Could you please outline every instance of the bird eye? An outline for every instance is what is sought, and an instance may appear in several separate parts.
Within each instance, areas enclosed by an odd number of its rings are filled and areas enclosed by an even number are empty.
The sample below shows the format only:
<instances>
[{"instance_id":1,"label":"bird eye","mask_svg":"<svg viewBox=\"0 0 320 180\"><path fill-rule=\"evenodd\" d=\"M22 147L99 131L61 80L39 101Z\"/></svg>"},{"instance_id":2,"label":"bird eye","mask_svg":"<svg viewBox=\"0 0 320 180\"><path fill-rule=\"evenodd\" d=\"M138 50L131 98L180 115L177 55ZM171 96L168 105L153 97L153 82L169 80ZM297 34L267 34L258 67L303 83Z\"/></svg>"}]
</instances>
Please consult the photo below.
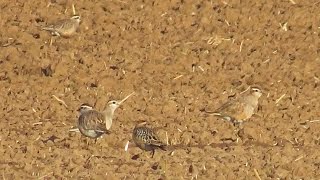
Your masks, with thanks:
<instances>
[{"instance_id":1,"label":"bird eye","mask_svg":"<svg viewBox=\"0 0 320 180\"><path fill-rule=\"evenodd\" d=\"M116 104L116 102L114 101L111 103Z\"/></svg>"}]
</instances>

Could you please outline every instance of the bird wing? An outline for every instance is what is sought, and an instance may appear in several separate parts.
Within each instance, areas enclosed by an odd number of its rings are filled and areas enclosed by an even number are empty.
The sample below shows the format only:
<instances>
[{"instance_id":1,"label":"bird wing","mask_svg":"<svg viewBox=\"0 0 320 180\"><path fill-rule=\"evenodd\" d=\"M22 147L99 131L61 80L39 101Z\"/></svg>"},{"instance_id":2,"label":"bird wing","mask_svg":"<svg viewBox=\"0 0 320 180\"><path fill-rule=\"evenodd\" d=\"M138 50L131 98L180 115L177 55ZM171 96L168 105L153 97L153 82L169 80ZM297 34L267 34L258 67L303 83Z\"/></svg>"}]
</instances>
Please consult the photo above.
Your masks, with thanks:
<instances>
[{"instance_id":1,"label":"bird wing","mask_svg":"<svg viewBox=\"0 0 320 180\"><path fill-rule=\"evenodd\" d=\"M104 122L104 118L103 114L100 113L94 110L90 110L90 111L83 113L79 118L79 125L85 129L90 130L94 130L99 132L103 132L103 133L107 132Z\"/></svg>"},{"instance_id":2,"label":"bird wing","mask_svg":"<svg viewBox=\"0 0 320 180\"><path fill-rule=\"evenodd\" d=\"M158 147L166 145L160 140L160 139L154 131L150 129L148 129L149 133L147 133L147 139L146 137L147 143L147 144L151 145L158 146Z\"/></svg>"},{"instance_id":3,"label":"bird wing","mask_svg":"<svg viewBox=\"0 0 320 180\"><path fill-rule=\"evenodd\" d=\"M69 22L69 19L62 19L64 20L57 21L57 22L53 24L53 28L58 30L59 29L67 28L65 27L69 25L67 24L71 24L67 22Z\"/></svg>"},{"instance_id":4,"label":"bird wing","mask_svg":"<svg viewBox=\"0 0 320 180\"><path fill-rule=\"evenodd\" d=\"M246 119L244 112L244 108L246 104L240 99L238 99L236 100L228 101L215 111L216 113L215 115L222 117L229 121L233 119L237 120L241 120Z\"/></svg>"}]
</instances>

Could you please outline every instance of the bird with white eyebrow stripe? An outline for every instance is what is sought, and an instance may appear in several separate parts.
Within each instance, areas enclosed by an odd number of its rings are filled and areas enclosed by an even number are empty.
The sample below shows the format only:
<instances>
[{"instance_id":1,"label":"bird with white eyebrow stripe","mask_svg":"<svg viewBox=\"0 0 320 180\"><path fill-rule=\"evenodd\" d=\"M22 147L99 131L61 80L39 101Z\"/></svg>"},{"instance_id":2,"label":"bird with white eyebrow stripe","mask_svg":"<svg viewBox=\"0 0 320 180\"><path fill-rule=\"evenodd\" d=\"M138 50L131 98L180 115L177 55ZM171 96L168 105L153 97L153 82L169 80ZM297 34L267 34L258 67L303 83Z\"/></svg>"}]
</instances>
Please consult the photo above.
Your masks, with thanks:
<instances>
[{"instance_id":1,"label":"bird with white eyebrow stripe","mask_svg":"<svg viewBox=\"0 0 320 180\"><path fill-rule=\"evenodd\" d=\"M112 100L107 103L106 108L104 111L100 112L92 108L90 105L86 104L81 105L79 109L80 113L80 115L78 119L78 127L80 132L85 136L94 139L96 139L104 134L108 134L110 129L112 125L113 117L115 110L134 93L131 93L131 94L124 98L124 99L116 101L117 100Z\"/></svg>"},{"instance_id":2,"label":"bird with white eyebrow stripe","mask_svg":"<svg viewBox=\"0 0 320 180\"><path fill-rule=\"evenodd\" d=\"M214 115L231 122L235 124L242 123L242 122L247 120L252 117L252 116L255 112L258 106L258 101L262 94L261 90L257 88L248 88L248 91L246 91L237 98L232 100L230 100L221 105L218 109L212 112L206 111L209 114Z\"/></svg>"},{"instance_id":3,"label":"bird with white eyebrow stripe","mask_svg":"<svg viewBox=\"0 0 320 180\"><path fill-rule=\"evenodd\" d=\"M75 33L78 29L80 25L81 19L82 18L78 15L73 15L71 18L67 19L60 20L52 24L42 28L42 30L45 30L51 32L52 35L65 37L69 37Z\"/></svg>"}]
</instances>

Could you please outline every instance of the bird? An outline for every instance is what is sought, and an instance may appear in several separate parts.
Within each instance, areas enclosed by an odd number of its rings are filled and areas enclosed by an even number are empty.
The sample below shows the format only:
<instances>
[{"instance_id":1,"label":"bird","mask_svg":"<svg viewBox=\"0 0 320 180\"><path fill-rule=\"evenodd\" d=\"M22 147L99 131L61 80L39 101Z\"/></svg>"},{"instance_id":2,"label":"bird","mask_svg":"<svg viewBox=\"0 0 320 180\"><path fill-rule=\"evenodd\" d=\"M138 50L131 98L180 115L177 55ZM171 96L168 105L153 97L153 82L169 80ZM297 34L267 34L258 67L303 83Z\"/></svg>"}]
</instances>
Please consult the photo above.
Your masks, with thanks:
<instances>
[{"instance_id":1,"label":"bird","mask_svg":"<svg viewBox=\"0 0 320 180\"><path fill-rule=\"evenodd\" d=\"M225 120L229 121L235 124L240 124L245 121L251 118L258 106L258 101L262 94L262 91L258 88L249 87L249 92L247 91L242 94L237 98L226 102L216 110L213 112L206 111L207 113L220 117Z\"/></svg>"},{"instance_id":2,"label":"bird","mask_svg":"<svg viewBox=\"0 0 320 180\"><path fill-rule=\"evenodd\" d=\"M132 135L132 139L136 145L137 146L141 149L147 151L151 151L152 158L154 156L155 150L156 149L160 149L166 151L167 149L166 150L167 145L162 142L154 131L153 129L146 127L146 122L143 122L138 124L134 127Z\"/></svg>"},{"instance_id":3,"label":"bird","mask_svg":"<svg viewBox=\"0 0 320 180\"><path fill-rule=\"evenodd\" d=\"M104 134L108 134L110 133L110 129L112 125L112 121L115 110L125 101L132 95L134 94L134 92L132 93L121 100L112 100L108 102L104 111L100 112L94 109L94 108L87 104L82 104L79 109L80 115L78 119L78 128L81 133L82 134L87 137L94 139L96 139Z\"/></svg>"},{"instance_id":4,"label":"bird","mask_svg":"<svg viewBox=\"0 0 320 180\"><path fill-rule=\"evenodd\" d=\"M52 35L56 36L69 37L73 35L76 32L80 25L81 19L82 18L78 15L73 15L71 18L67 19L60 20L55 23L48 26L42 28L42 30L45 30L51 32Z\"/></svg>"},{"instance_id":5,"label":"bird","mask_svg":"<svg viewBox=\"0 0 320 180\"><path fill-rule=\"evenodd\" d=\"M89 110L93 110L93 106L92 106L87 103L83 103L79 108L78 110L80 113L81 114Z\"/></svg>"}]
</instances>

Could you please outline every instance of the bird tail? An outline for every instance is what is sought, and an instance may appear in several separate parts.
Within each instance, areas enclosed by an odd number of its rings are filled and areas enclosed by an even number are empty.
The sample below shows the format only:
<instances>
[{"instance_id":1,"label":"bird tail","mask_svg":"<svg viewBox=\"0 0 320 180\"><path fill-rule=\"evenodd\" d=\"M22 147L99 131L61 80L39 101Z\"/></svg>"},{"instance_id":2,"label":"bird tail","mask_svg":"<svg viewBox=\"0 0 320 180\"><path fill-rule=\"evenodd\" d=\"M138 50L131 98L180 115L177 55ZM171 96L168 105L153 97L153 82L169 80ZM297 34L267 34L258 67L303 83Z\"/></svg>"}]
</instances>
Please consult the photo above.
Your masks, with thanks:
<instances>
[{"instance_id":1,"label":"bird tail","mask_svg":"<svg viewBox=\"0 0 320 180\"><path fill-rule=\"evenodd\" d=\"M160 145L159 148L164 151L167 151L168 147L167 145Z\"/></svg>"},{"instance_id":2,"label":"bird tail","mask_svg":"<svg viewBox=\"0 0 320 180\"><path fill-rule=\"evenodd\" d=\"M54 28L50 27L43 27L40 29L44 30L49 31L54 31Z\"/></svg>"}]
</instances>

